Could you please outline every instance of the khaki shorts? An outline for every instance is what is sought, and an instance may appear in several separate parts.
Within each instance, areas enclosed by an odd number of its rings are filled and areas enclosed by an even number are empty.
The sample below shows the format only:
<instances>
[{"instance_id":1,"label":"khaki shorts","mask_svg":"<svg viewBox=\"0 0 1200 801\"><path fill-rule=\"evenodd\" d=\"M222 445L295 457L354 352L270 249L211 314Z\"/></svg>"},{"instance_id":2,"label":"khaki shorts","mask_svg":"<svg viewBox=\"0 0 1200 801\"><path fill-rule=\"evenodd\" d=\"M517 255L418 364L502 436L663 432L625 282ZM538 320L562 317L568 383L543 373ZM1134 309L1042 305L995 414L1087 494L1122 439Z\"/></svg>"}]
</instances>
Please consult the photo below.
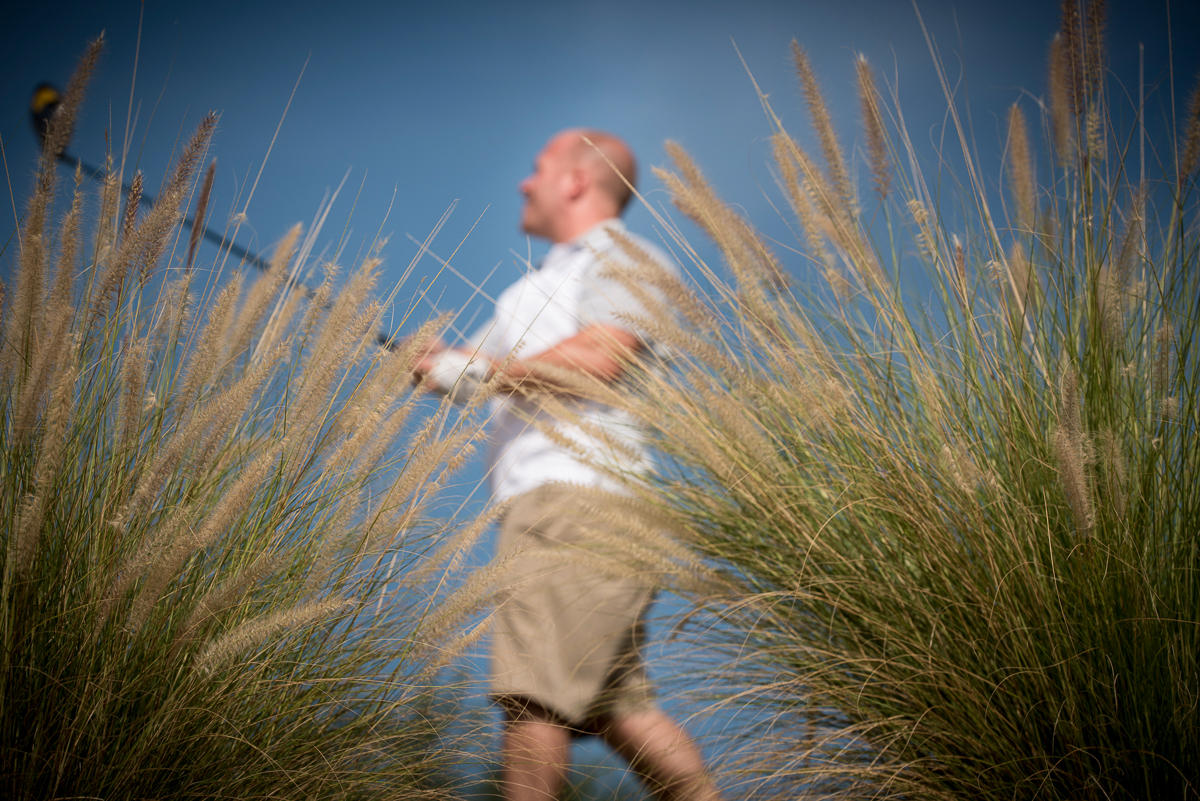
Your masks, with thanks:
<instances>
[{"instance_id":1,"label":"khaki shorts","mask_svg":"<svg viewBox=\"0 0 1200 801\"><path fill-rule=\"evenodd\" d=\"M571 520L572 487L549 484L517 498L501 522L498 551L508 589L498 603L494 622L492 654L492 694L511 710L533 705L565 725L587 732L596 730L615 715L654 706L653 696L640 653L644 636L644 619L654 592L640 580L609 575L588 557L590 527Z\"/></svg>"}]
</instances>

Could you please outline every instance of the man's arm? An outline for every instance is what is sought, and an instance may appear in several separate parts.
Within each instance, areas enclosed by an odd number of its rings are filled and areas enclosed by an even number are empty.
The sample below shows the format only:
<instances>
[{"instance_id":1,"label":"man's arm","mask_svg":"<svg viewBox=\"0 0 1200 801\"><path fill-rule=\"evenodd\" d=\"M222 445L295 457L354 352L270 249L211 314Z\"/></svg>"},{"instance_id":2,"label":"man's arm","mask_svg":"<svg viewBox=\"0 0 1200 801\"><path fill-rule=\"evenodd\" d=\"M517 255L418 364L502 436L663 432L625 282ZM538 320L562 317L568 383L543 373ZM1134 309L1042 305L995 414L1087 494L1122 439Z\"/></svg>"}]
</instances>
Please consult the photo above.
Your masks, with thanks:
<instances>
[{"instance_id":1,"label":"man's arm","mask_svg":"<svg viewBox=\"0 0 1200 801\"><path fill-rule=\"evenodd\" d=\"M640 337L617 324L590 324L579 332L547 349L524 359L496 360L481 352L460 348L448 348L439 341L432 342L418 359L413 371L414 383L420 383L422 378L435 369L439 356L447 350L453 350L472 360L482 361L488 365L487 377L496 377L496 390L507 393L550 392L574 394L579 391L578 379L591 379L610 384L620 377L631 360L636 357L642 346Z\"/></svg>"},{"instance_id":2,"label":"man's arm","mask_svg":"<svg viewBox=\"0 0 1200 801\"><path fill-rule=\"evenodd\" d=\"M556 389L552 376L553 372L564 370L609 383L618 379L641 348L641 342L638 336L625 328L611 324L591 324L576 334L531 357L495 365L502 370L502 381L513 385L514 389L528 380L538 384L547 384L546 389Z\"/></svg>"},{"instance_id":3,"label":"man's arm","mask_svg":"<svg viewBox=\"0 0 1200 801\"><path fill-rule=\"evenodd\" d=\"M635 357L642 346L639 336L620 326L611 324L593 324L545 350L524 359L496 360L482 353L460 348L453 349L470 359L483 361L488 364L488 376L496 376L496 388L501 392L552 392L569 393L578 392L579 386L571 377L611 383L620 377L629 361ZM414 367L414 382L435 369L439 355L447 349L439 342L427 350Z\"/></svg>"}]
</instances>

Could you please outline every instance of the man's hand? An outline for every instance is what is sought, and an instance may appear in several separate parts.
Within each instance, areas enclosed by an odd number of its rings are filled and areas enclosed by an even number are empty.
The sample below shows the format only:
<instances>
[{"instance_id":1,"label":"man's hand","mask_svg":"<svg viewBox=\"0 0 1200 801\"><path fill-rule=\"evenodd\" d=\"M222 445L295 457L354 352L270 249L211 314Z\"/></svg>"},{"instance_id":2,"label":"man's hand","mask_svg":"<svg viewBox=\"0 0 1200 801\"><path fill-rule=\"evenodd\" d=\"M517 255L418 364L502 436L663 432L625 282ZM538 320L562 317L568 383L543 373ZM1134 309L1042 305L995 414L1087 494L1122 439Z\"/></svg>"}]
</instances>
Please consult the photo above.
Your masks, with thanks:
<instances>
[{"instance_id":1,"label":"man's hand","mask_svg":"<svg viewBox=\"0 0 1200 801\"><path fill-rule=\"evenodd\" d=\"M448 348L440 338L434 337L414 356L413 378L414 384L419 382L421 378L428 374L434 363L436 356Z\"/></svg>"},{"instance_id":2,"label":"man's hand","mask_svg":"<svg viewBox=\"0 0 1200 801\"><path fill-rule=\"evenodd\" d=\"M455 404L464 404L472 399L487 380L491 372L490 364L485 357L479 357L465 350L453 349L444 349L423 359L424 372L418 380L420 386L446 396Z\"/></svg>"}]
</instances>

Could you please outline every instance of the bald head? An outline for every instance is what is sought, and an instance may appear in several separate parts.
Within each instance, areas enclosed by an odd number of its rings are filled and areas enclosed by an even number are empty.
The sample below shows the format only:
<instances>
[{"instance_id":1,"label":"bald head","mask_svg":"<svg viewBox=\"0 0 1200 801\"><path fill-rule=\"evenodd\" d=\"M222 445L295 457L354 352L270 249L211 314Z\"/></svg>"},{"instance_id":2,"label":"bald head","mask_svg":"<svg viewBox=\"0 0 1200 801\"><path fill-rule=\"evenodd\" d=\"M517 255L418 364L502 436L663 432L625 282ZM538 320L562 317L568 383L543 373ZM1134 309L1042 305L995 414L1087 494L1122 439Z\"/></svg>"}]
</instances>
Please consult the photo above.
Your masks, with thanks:
<instances>
[{"instance_id":1,"label":"bald head","mask_svg":"<svg viewBox=\"0 0 1200 801\"><path fill-rule=\"evenodd\" d=\"M622 212L632 198L632 189L636 184L636 162L631 150L623 140L606 132L593 129L574 129L563 134L571 138L573 155L580 165L588 169L598 190L605 194L615 205L616 214Z\"/></svg>"},{"instance_id":2,"label":"bald head","mask_svg":"<svg viewBox=\"0 0 1200 801\"><path fill-rule=\"evenodd\" d=\"M631 198L636 166L632 152L622 140L608 133L591 129L570 129L552 137L535 159L533 172L521 182L520 189L526 200L522 213L522 230L557 243L570 240L602 221L619 216Z\"/></svg>"}]
</instances>

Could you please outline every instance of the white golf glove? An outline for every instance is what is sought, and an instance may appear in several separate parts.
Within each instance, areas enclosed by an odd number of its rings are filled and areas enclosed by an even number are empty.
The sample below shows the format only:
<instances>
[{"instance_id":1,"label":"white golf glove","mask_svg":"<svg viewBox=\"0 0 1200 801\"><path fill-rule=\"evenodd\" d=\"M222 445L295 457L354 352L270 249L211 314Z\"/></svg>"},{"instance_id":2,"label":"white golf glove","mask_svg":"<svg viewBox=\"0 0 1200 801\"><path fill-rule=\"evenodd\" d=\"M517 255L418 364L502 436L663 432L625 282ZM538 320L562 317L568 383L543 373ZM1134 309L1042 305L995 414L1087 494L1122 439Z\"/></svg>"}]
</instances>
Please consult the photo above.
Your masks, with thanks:
<instances>
[{"instance_id":1,"label":"white golf glove","mask_svg":"<svg viewBox=\"0 0 1200 801\"><path fill-rule=\"evenodd\" d=\"M487 380L488 370L486 360L478 359L466 353L448 348L433 357L433 361L426 376L426 385L432 390L446 396L455 404L464 404L473 397L483 383Z\"/></svg>"}]
</instances>

